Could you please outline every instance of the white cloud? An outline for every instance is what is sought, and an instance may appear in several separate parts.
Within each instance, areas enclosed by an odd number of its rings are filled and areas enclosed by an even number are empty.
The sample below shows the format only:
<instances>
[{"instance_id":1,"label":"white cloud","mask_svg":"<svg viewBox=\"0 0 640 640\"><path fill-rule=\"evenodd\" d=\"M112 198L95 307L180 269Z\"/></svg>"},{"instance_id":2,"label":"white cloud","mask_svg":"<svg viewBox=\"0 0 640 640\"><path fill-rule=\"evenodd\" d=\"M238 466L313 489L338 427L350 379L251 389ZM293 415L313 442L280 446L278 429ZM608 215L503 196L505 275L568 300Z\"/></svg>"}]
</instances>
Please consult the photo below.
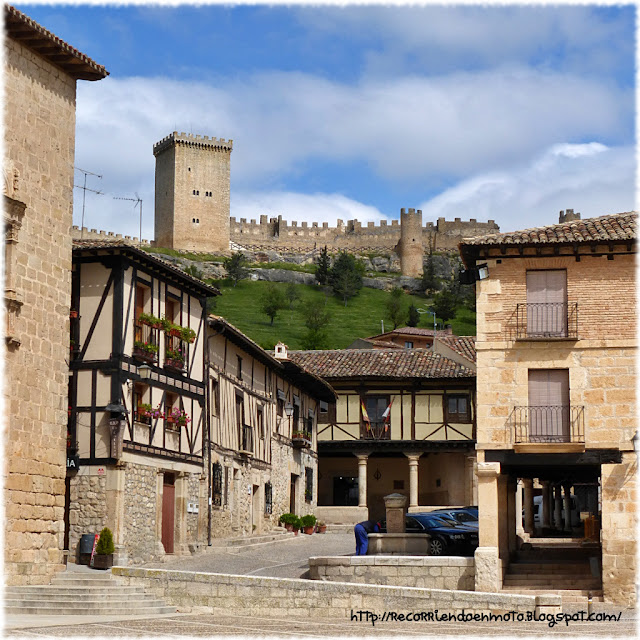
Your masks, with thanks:
<instances>
[{"instance_id":1,"label":"white cloud","mask_svg":"<svg viewBox=\"0 0 640 640\"><path fill-rule=\"evenodd\" d=\"M582 144L555 144L525 166L515 167L511 170L477 175L462 182L421 205L424 220L435 220L439 217L486 220L494 219L503 231L507 231L558 223L558 211L568 208L580 212L583 219L612 213L632 210L635 206L634 184L636 169L634 149L627 147L610 148L598 143Z\"/></svg>"},{"instance_id":2,"label":"white cloud","mask_svg":"<svg viewBox=\"0 0 640 640\"><path fill-rule=\"evenodd\" d=\"M270 218L282 215L283 220L309 223L316 222L320 223L327 222L334 227L338 218L344 221L356 219L361 222L378 221L386 218L374 207L368 206L338 194L325 194L319 193L309 194L286 192L262 192L260 193L241 193L237 195L232 195L231 208L231 215L235 216L237 220L241 218L259 220L260 215L266 215Z\"/></svg>"}]
</instances>

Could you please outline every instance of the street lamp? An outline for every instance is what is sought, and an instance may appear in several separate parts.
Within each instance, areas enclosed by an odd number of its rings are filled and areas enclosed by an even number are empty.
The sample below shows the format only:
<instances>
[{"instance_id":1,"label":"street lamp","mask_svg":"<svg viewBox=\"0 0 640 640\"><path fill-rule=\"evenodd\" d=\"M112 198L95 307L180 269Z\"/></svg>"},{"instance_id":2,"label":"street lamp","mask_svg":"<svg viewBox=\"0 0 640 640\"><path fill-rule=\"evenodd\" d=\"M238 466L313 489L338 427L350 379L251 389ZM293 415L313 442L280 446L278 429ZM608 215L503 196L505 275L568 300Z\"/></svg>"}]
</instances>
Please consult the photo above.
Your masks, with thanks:
<instances>
[{"instance_id":1,"label":"street lamp","mask_svg":"<svg viewBox=\"0 0 640 640\"><path fill-rule=\"evenodd\" d=\"M293 415L294 409L293 405L289 402L288 401L285 405L284 409L286 416L290 418Z\"/></svg>"},{"instance_id":2,"label":"street lamp","mask_svg":"<svg viewBox=\"0 0 640 640\"><path fill-rule=\"evenodd\" d=\"M139 375L142 380L145 380L150 378L151 371L151 367L146 364L142 364L144 365L139 366L137 370Z\"/></svg>"},{"instance_id":3,"label":"street lamp","mask_svg":"<svg viewBox=\"0 0 640 640\"><path fill-rule=\"evenodd\" d=\"M433 337L432 348L435 352L436 327L436 312L421 308L417 308L417 310L419 314L423 314L427 313L432 315L433 317L434 330Z\"/></svg>"}]
</instances>

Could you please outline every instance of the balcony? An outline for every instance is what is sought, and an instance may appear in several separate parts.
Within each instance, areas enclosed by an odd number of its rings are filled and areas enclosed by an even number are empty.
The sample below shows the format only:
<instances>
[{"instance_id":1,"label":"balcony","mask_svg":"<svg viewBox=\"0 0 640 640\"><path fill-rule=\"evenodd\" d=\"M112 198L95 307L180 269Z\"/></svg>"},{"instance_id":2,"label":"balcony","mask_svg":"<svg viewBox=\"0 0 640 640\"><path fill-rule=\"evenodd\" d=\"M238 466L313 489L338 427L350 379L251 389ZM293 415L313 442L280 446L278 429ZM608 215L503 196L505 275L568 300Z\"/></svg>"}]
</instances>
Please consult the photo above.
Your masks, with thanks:
<instances>
[{"instance_id":1,"label":"balcony","mask_svg":"<svg viewBox=\"0 0 640 640\"><path fill-rule=\"evenodd\" d=\"M366 422L361 426L360 433L360 438L367 440L390 440L390 427L389 423L384 421L378 422L375 421L370 423Z\"/></svg>"},{"instance_id":2,"label":"balcony","mask_svg":"<svg viewBox=\"0 0 640 640\"><path fill-rule=\"evenodd\" d=\"M186 363L188 359L189 343L175 335L165 334L165 352L164 367L177 373L184 373L186 368Z\"/></svg>"},{"instance_id":3,"label":"balcony","mask_svg":"<svg viewBox=\"0 0 640 640\"><path fill-rule=\"evenodd\" d=\"M240 432L240 453L248 455L253 455L254 451L253 442L253 431L251 425L243 425Z\"/></svg>"},{"instance_id":4,"label":"balcony","mask_svg":"<svg viewBox=\"0 0 640 640\"><path fill-rule=\"evenodd\" d=\"M148 363L157 363L158 359L159 331L158 329L145 324L134 324L134 340L133 357Z\"/></svg>"},{"instance_id":5,"label":"balcony","mask_svg":"<svg viewBox=\"0 0 640 640\"><path fill-rule=\"evenodd\" d=\"M585 440L584 431L584 406L526 406L522 407L514 407L510 419L514 444L560 444L567 443L584 444Z\"/></svg>"},{"instance_id":6,"label":"balcony","mask_svg":"<svg viewBox=\"0 0 640 640\"><path fill-rule=\"evenodd\" d=\"M516 339L521 340L547 340L578 339L578 303L522 303L517 305L516 314L517 318Z\"/></svg>"},{"instance_id":7,"label":"balcony","mask_svg":"<svg viewBox=\"0 0 640 640\"><path fill-rule=\"evenodd\" d=\"M312 445L312 435L310 431L305 430L303 431L294 431L292 435L292 444L294 448L310 448Z\"/></svg>"}]
</instances>

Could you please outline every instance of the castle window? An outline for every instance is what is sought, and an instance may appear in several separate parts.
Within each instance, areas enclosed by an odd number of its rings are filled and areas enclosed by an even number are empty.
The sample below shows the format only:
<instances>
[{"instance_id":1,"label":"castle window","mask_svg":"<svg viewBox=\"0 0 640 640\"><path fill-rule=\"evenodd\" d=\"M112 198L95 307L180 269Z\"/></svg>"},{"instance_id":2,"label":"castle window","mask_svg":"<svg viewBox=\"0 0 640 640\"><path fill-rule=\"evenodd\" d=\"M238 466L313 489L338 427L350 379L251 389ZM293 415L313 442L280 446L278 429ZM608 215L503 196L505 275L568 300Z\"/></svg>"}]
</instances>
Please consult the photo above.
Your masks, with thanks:
<instances>
[{"instance_id":1,"label":"castle window","mask_svg":"<svg viewBox=\"0 0 640 640\"><path fill-rule=\"evenodd\" d=\"M190 166L188 169L189 173L191 170Z\"/></svg>"},{"instance_id":2,"label":"castle window","mask_svg":"<svg viewBox=\"0 0 640 640\"><path fill-rule=\"evenodd\" d=\"M194 188L193 193L193 195L196 195L196 191Z\"/></svg>"},{"instance_id":3,"label":"castle window","mask_svg":"<svg viewBox=\"0 0 640 640\"><path fill-rule=\"evenodd\" d=\"M196 195L200 196L199 195L199 190L197 190L196 193Z\"/></svg>"}]
</instances>

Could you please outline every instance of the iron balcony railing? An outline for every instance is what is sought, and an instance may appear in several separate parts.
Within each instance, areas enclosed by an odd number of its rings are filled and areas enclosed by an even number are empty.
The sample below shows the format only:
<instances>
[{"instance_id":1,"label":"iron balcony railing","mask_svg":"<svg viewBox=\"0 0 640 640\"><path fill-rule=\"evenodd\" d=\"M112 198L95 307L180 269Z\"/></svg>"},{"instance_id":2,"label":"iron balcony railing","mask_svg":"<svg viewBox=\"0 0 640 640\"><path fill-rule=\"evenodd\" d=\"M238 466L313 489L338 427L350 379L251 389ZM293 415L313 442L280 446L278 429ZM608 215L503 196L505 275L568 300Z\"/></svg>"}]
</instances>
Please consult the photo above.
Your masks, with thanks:
<instances>
[{"instance_id":1,"label":"iron balcony railing","mask_svg":"<svg viewBox=\"0 0 640 640\"><path fill-rule=\"evenodd\" d=\"M186 364L189 356L189 343L177 336L172 336L168 334L165 334L165 355L164 366L178 372L184 372L186 368Z\"/></svg>"},{"instance_id":2,"label":"iron balcony railing","mask_svg":"<svg viewBox=\"0 0 640 640\"><path fill-rule=\"evenodd\" d=\"M515 443L584 443L585 439L584 432L584 406L526 406L514 407L510 420Z\"/></svg>"},{"instance_id":3,"label":"iron balcony railing","mask_svg":"<svg viewBox=\"0 0 640 640\"><path fill-rule=\"evenodd\" d=\"M148 325L144 324L134 324L134 344L133 355L138 359L148 362L157 363L158 359L159 337L159 330Z\"/></svg>"},{"instance_id":4,"label":"iron balcony railing","mask_svg":"<svg viewBox=\"0 0 640 640\"><path fill-rule=\"evenodd\" d=\"M366 421L361 427L361 439L374 440L390 440L390 426L388 422L382 421L374 421L370 423Z\"/></svg>"},{"instance_id":5,"label":"iron balcony railing","mask_svg":"<svg viewBox=\"0 0 640 640\"><path fill-rule=\"evenodd\" d=\"M241 434L240 451L251 453L254 451L253 446L253 428L249 425L243 425L241 430Z\"/></svg>"},{"instance_id":6,"label":"iron balcony railing","mask_svg":"<svg viewBox=\"0 0 640 640\"><path fill-rule=\"evenodd\" d=\"M578 339L578 303L519 303L517 307L517 339Z\"/></svg>"}]
</instances>

